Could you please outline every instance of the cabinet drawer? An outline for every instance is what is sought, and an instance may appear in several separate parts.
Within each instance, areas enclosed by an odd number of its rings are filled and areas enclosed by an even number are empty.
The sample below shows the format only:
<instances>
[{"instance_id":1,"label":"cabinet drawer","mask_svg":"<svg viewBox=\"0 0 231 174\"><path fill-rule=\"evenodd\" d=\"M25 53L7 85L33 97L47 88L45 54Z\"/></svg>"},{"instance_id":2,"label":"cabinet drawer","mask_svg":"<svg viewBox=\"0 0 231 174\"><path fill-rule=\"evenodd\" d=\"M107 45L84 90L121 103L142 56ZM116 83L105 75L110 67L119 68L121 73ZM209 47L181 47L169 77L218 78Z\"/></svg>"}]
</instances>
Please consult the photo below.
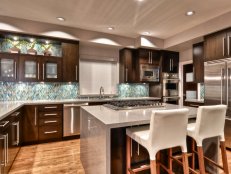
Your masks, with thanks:
<instances>
[{"instance_id":1,"label":"cabinet drawer","mask_svg":"<svg viewBox=\"0 0 231 174\"><path fill-rule=\"evenodd\" d=\"M62 118L62 111L54 111L52 112L39 112L39 115L40 119L43 118L53 118L57 117Z\"/></svg>"},{"instance_id":2,"label":"cabinet drawer","mask_svg":"<svg viewBox=\"0 0 231 174\"><path fill-rule=\"evenodd\" d=\"M61 104L49 104L47 105L40 105L39 104L38 109L40 112L43 112L46 111L44 112L49 111L59 111L57 110L62 111L63 109L63 105Z\"/></svg>"},{"instance_id":3,"label":"cabinet drawer","mask_svg":"<svg viewBox=\"0 0 231 174\"><path fill-rule=\"evenodd\" d=\"M39 140L41 141L45 140L60 139L62 138L62 126L60 125L56 126L52 125L47 125L49 126L43 126L39 127Z\"/></svg>"},{"instance_id":4,"label":"cabinet drawer","mask_svg":"<svg viewBox=\"0 0 231 174\"><path fill-rule=\"evenodd\" d=\"M58 125L62 125L62 118L61 117L57 117L53 118L54 117L50 117L46 118L42 118L42 120L40 117L39 122L39 126L43 126Z\"/></svg>"}]
</instances>

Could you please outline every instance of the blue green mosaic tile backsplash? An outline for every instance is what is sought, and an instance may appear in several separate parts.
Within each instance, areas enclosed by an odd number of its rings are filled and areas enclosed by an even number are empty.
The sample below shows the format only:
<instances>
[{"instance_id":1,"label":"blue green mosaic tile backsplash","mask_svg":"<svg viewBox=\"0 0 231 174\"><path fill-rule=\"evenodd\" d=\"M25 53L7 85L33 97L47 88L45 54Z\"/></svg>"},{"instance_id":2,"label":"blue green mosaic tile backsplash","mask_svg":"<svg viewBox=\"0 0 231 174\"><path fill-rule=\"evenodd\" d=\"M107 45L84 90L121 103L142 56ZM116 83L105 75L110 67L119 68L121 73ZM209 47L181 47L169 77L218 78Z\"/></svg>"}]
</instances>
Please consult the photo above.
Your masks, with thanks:
<instances>
[{"instance_id":1,"label":"blue green mosaic tile backsplash","mask_svg":"<svg viewBox=\"0 0 231 174\"><path fill-rule=\"evenodd\" d=\"M49 100L70 99L74 99L78 98L79 92L79 84L77 83L70 83L72 84L66 83L21 83L5 82L1 82L0 85L0 101L13 101L34 100ZM145 97L149 96L149 85L147 84L119 84L118 87L118 97Z\"/></svg>"},{"instance_id":2,"label":"blue green mosaic tile backsplash","mask_svg":"<svg viewBox=\"0 0 231 174\"><path fill-rule=\"evenodd\" d=\"M78 83L71 83L73 84L65 83L19 83L3 82L1 83L0 84L0 101L9 101L30 100L45 100L66 99L72 99L77 98L78 94Z\"/></svg>"},{"instance_id":3,"label":"blue green mosaic tile backsplash","mask_svg":"<svg viewBox=\"0 0 231 174\"><path fill-rule=\"evenodd\" d=\"M148 97L149 95L149 85L147 84L119 84L118 87L118 93L119 97Z\"/></svg>"}]
</instances>

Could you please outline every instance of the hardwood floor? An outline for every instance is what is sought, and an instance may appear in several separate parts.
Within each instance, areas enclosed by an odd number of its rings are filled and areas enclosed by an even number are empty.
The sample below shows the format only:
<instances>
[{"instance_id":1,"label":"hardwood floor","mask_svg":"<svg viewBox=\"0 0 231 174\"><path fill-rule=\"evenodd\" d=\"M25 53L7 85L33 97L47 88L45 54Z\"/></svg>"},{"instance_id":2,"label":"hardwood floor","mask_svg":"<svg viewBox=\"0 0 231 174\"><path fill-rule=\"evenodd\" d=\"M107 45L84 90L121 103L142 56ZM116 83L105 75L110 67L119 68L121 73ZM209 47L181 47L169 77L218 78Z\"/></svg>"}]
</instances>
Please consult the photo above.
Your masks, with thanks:
<instances>
[{"instance_id":1,"label":"hardwood floor","mask_svg":"<svg viewBox=\"0 0 231 174\"><path fill-rule=\"evenodd\" d=\"M34 145L22 147L11 169L10 174L85 174L85 173L80 160L80 141L79 139L73 140L50 143ZM227 151L228 160L229 164L229 170L231 173L231 151ZM220 171L219 174L224 173Z\"/></svg>"},{"instance_id":2,"label":"hardwood floor","mask_svg":"<svg viewBox=\"0 0 231 174\"><path fill-rule=\"evenodd\" d=\"M80 143L79 139L77 140L73 140L58 142L43 144L34 145L22 147L11 169L10 174L83 174L85 173L80 160Z\"/></svg>"}]
</instances>

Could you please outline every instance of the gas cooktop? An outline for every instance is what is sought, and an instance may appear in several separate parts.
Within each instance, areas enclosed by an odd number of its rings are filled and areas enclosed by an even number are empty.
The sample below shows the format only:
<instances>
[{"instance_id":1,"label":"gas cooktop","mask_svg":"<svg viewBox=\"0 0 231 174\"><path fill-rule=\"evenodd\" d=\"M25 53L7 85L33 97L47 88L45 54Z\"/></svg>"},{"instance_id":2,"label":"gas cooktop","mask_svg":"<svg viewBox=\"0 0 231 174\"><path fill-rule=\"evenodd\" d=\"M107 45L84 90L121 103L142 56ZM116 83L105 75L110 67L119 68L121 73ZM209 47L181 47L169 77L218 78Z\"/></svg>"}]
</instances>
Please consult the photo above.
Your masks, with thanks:
<instances>
[{"instance_id":1,"label":"gas cooktop","mask_svg":"<svg viewBox=\"0 0 231 174\"><path fill-rule=\"evenodd\" d=\"M139 101L119 101L109 102L108 104L104 104L104 106L114 110L126 110L139 109L156 108L165 107L165 104L158 101L148 101L143 100Z\"/></svg>"}]
</instances>

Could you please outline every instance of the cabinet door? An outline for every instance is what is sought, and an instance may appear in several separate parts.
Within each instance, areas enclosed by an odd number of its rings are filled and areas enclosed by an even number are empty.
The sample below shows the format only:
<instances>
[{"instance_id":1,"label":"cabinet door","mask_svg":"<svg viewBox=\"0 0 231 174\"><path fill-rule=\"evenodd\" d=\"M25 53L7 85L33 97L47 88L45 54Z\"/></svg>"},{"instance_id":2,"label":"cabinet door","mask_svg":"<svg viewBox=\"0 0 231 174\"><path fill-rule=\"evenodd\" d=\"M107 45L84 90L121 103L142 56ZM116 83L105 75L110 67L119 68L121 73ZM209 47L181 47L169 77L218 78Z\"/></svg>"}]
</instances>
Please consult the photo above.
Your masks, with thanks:
<instances>
[{"instance_id":1,"label":"cabinet door","mask_svg":"<svg viewBox=\"0 0 231 174\"><path fill-rule=\"evenodd\" d=\"M139 63L142 64L151 64L151 53L152 51L151 50L143 49L139 49L139 54L138 52L139 59Z\"/></svg>"},{"instance_id":2,"label":"cabinet door","mask_svg":"<svg viewBox=\"0 0 231 174\"><path fill-rule=\"evenodd\" d=\"M0 80L3 81L13 82L18 80L18 54L12 54L4 53L0 53Z\"/></svg>"},{"instance_id":3,"label":"cabinet door","mask_svg":"<svg viewBox=\"0 0 231 174\"><path fill-rule=\"evenodd\" d=\"M209 61L219 59L225 58L227 55L227 42L226 33L225 31L221 31L223 32L216 33L205 37L205 61Z\"/></svg>"},{"instance_id":4,"label":"cabinet door","mask_svg":"<svg viewBox=\"0 0 231 174\"><path fill-rule=\"evenodd\" d=\"M20 55L20 59L19 64L20 64L19 69L19 80L25 82L35 82L39 81L41 77L40 76L41 63L39 63L39 58L35 56L29 55Z\"/></svg>"},{"instance_id":5,"label":"cabinet door","mask_svg":"<svg viewBox=\"0 0 231 174\"><path fill-rule=\"evenodd\" d=\"M194 72L193 70L194 74L194 81L197 83L203 83L204 81L204 52L203 41L202 43L194 44L193 47L193 60Z\"/></svg>"},{"instance_id":6,"label":"cabinet door","mask_svg":"<svg viewBox=\"0 0 231 174\"><path fill-rule=\"evenodd\" d=\"M161 54L160 56L160 51L156 50L152 50L151 52L150 50L151 54L150 57L151 55L150 60L150 64L158 66L160 65L160 58Z\"/></svg>"},{"instance_id":7,"label":"cabinet door","mask_svg":"<svg viewBox=\"0 0 231 174\"><path fill-rule=\"evenodd\" d=\"M179 54L178 52L164 51L162 54L162 72L173 73L178 73L179 63Z\"/></svg>"},{"instance_id":8,"label":"cabinet door","mask_svg":"<svg viewBox=\"0 0 231 174\"><path fill-rule=\"evenodd\" d=\"M124 50L120 50L120 70L119 75L120 73L120 80L119 78L120 83L128 83L133 82L134 73L135 73L133 69L133 63L134 65L133 56L133 50L129 49L122 49Z\"/></svg>"},{"instance_id":9,"label":"cabinet door","mask_svg":"<svg viewBox=\"0 0 231 174\"><path fill-rule=\"evenodd\" d=\"M175 52L176 53L172 53L170 58L172 63L171 71L169 72L174 73L178 73L179 69L179 53Z\"/></svg>"},{"instance_id":10,"label":"cabinet door","mask_svg":"<svg viewBox=\"0 0 231 174\"><path fill-rule=\"evenodd\" d=\"M25 106L24 109L24 115L22 121L23 119L23 143L25 144L36 143L38 140L38 107L36 106Z\"/></svg>"},{"instance_id":11,"label":"cabinet door","mask_svg":"<svg viewBox=\"0 0 231 174\"><path fill-rule=\"evenodd\" d=\"M62 80L62 58L50 57L44 57L42 63L42 81L51 82L61 82Z\"/></svg>"},{"instance_id":12,"label":"cabinet door","mask_svg":"<svg viewBox=\"0 0 231 174\"><path fill-rule=\"evenodd\" d=\"M79 80L79 44L62 43L62 47L63 63L63 81L66 82L78 82Z\"/></svg>"}]
</instances>

